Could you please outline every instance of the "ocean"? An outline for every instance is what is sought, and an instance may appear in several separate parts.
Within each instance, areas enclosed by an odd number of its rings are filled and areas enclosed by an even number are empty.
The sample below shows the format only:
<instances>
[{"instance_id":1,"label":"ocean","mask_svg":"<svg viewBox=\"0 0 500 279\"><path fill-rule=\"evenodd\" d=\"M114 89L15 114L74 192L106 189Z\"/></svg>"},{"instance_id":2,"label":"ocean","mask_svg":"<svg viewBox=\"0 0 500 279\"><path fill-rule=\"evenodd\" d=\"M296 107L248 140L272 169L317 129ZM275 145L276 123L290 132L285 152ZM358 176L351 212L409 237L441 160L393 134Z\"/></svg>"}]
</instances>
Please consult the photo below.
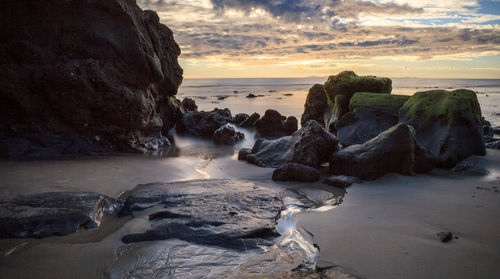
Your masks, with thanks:
<instances>
[{"instance_id":1,"label":"ocean","mask_svg":"<svg viewBox=\"0 0 500 279\"><path fill-rule=\"evenodd\" d=\"M239 78L237 79L185 79L179 90L178 96L181 100L186 97L194 98L200 110L211 110L215 108L229 108L233 114L240 113L250 114L254 112L264 113L266 109L276 109L282 114L288 116L293 115L300 119L308 90L313 84L326 82L326 78ZM482 108L483 116L496 125L500 125L500 87L500 79L434 79L412 78L393 78L393 87L392 94L412 95L416 92L437 89L443 89L450 90L462 88L473 90L478 93L478 98ZM248 93L260 96L255 98L247 98Z\"/></svg>"}]
</instances>

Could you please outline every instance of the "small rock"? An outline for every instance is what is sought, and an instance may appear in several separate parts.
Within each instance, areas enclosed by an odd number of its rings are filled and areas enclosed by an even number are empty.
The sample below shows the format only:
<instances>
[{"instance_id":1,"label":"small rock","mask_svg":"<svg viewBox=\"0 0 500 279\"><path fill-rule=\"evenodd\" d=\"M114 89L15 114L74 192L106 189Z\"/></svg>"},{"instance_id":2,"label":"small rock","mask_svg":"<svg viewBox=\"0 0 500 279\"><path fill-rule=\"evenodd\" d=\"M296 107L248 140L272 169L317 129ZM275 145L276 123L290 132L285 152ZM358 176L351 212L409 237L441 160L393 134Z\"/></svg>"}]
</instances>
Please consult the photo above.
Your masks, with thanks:
<instances>
[{"instance_id":1,"label":"small rock","mask_svg":"<svg viewBox=\"0 0 500 279\"><path fill-rule=\"evenodd\" d=\"M460 161L452 170L452 171L457 173L461 173L467 170L474 168L474 166L473 162L469 161Z\"/></svg>"},{"instance_id":2,"label":"small rock","mask_svg":"<svg viewBox=\"0 0 500 279\"><path fill-rule=\"evenodd\" d=\"M246 96L248 98L256 98L257 96L251 93Z\"/></svg>"},{"instance_id":3,"label":"small rock","mask_svg":"<svg viewBox=\"0 0 500 279\"><path fill-rule=\"evenodd\" d=\"M314 182L319 180L320 175L318 170L314 168L304 165L296 163L288 163L279 168L275 169L273 173L272 179L275 181L289 181L310 182Z\"/></svg>"},{"instance_id":4,"label":"small rock","mask_svg":"<svg viewBox=\"0 0 500 279\"><path fill-rule=\"evenodd\" d=\"M215 131L212 137L212 141L216 144L225 145L233 145L240 141L244 139L244 134L240 132L235 131L233 127L228 124L226 124Z\"/></svg>"},{"instance_id":5,"label":"small rock","mask_svg":"<svg viewBox=\"0 0 500 279\"><path fill-rule=\"evenodd\" d=\"M247 148L243 148L239 150L238 155L238 160L246 160L248 155L251 154L251 149Z\"/></svg>"},{"instance_id":6,"label":"small rock","mask_svg":"<svg viewBox=\"0 0 500 279\"><path fill-rule=\"evenodd\" d=\"M235 94L236 94L240 92L236 90L232 92L234 93Z\"/></svg>"},{"instance_id":7,"label":"small rock","mask_svg":"<svg viewBox=\"0 0 500 279\"><path fill-rule=\"evenodd\" d=\"M239 113L235 115L232 120L232 123L237 123L237 124L241 123L250 117L249 116L249 115L245 113Z\"/></svg>"},{"instance_id":8,"label":"small rock","mask_svg":"<svg viewBox=\"0 0 500 279\"><path fill-rule=\"evenodd\" d=\"M187 97L182 100L181 105L184 109L184 110L189 111L196 111L198 107L193 99Z\"/></svg>"},{"instance_id":9,"label":"small rock","mask_svg":"<svg viewBox=\"0 0 500 279\"><path fill-rule=\"evenodd\" d=\"M489 149L493 149L500 150L500 140L496 140L498 141L494 141L486 144L486 148Z\"/></svg>"},{"instance_id":10,"label":"small rock","mask_svg":"<svg viewBox=\"0 0 500 279\"><path fill-rule=\"evenodd\" d=\"M285 94L282 95L286 96L293 96L293 94L289 93Z\"/></svg>"},{"instance_id":11,"label":"small rock","mask_svg":"<svg viewBox=\"0 0 500 279\"><path fill-rule=\"evenodd\" d=\"M241 122L240 122L238 126L243 127L254 127L256 121L260 118L260 114L259 114L256 112L253 113L253 114L248 117L248 118Z\"/></svg>"},{"instance_id":12,"label":"small rock","mask_svg":"<svg viewBox=\"0 0 500 279\"><path fill-rule=\"evenodd\" d=\"M438 235L437 236L440 241L444 243L450 242L454 237L452 233L450 232L440 232L436 234Z\"/></svg>"},{"instance_id":13,"label":"small rock","mask_svg":"<svg viewBox=\"0 0 500 279\"><path fill-rule=\"evenodd\" d=\"M336 187L345 188L355 183L359 183L362 181L356 177L351 176L337 175L338 176L333 176L326 178L323 182L323 184L331 185Z\"/></svg>"}]
</instances>

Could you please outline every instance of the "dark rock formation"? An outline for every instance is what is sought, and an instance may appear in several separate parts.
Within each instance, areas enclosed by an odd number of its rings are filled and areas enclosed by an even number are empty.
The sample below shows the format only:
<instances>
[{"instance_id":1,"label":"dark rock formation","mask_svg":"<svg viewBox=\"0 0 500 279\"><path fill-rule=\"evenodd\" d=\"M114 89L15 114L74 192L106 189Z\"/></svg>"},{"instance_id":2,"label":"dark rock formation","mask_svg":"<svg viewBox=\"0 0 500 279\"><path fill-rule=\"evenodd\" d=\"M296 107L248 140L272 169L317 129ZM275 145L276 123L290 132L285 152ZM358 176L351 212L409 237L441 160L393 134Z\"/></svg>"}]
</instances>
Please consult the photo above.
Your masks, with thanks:
<instances>
[{"instance_id":1,"label":"dark rock formation","mask_svg":"<svg viewBox=\"0 0 500 279\"><path fill-rule=\"evenodd\" d=\"M318 122L311 120L299 130L293 133L293 135L284 137L274 140L258 139L252 149L250 154L246 154L245 159L249 162L262 167L280 167L287 163L297 163L316 168L318 168L322 162L328 161L330 155L338 149L338 142L335 136L322 127Z\"/></svg>"},{"instance_id":2,"label":"dark rock formation","mask_svg":"<svg viewBox=\"0 0 500 279\"><path fill-rule=\"evenodd\" d=\"M486 144L486 148L491 149L493 149L500 150L500 140L496 140Z\"/></svg>"},{"instance_id":3,"label":"dark rock formation","mask_svg":"<svg viewBox=\"0 0 500 279\"><path fill-rule=\"evenodd\" d=\"M414 169L415 173L427 173L431 171L435 168L437 167L437 158L434 154L423 147L416 140L415 144L415 148L414 152L415 156L415 164Z\"/></svg>"},{"instance_id":4,"label":"dark rock formation","mask_svg":"<svg viewBox=\"0 0 500 279\"><path fill-rule=\"evenodd\" d=\"M351 111L345 114L336 122L335 127L339 141L342 145L347 146L358 144L362 144L375 137L382 132L397 124L399 120L399 109L409 98L409 96L387 94L371 93L355 93L351 99L349 107Z\"/></svg>"},{"instance_id":5,"label":"dark rock formation","mask_svg":"<svg viewBox=\"0 0 500 279\"><path fill-rule=\"evenodd\" d=\"M117 151L142 151L155 150L169 142L165 137L181 115L179 104L174 97L182 80L182 70L177 62L180 50L173 37L172 31L160 22L156 12L141 10L134 1L120 0L59 1L53 2L20 0L16 1L4 1L0 10L0 89L0 156L36 156Z\"/></svg>"},{"instance_id":6,"label":"dark rock formation","mask_svg":"<svg viewBox=\"0 0 500 279\"><path fill-rule=\"evenodd\" d=\"M453 167L458 162L472 155L485 155L485 145L483 141L483 129L481 119L481 111L475 92L468 90L461 89L456 91L435 90L419 92L412 96L400 109L400 122L409 124L415 128L418 142L425 148L434 154L438 158L437 166L447 168Z\"/></svg>"},{"instance_id":7,"label":"dark rock formation","mask_svg":"<svg viewBox=\"0 0 500 279\"><path fill-rule=\"evenodd\" d=\"M327 106L325 119L328 121L326 125L331 131L335 131L334 126L337 120L345 113L349 110L348 107L350 100L354 93L358 92L389 93L392 91L392 81L387 78L382 78L371 76L359 76L351 71L345 71L338 74L339 75L330 76L323 86L327 96ZM343 97L336 97L341 95Z\"/></svg>"},{"instance_id":8,"label":"dark rock formation","mask_svg":"<svg viewBox=\"0 0 500 279\"><path fill-rule=\"evenodd\" d=\"M220 109L216 108L213 110L208 112L202 111L193 111L185 113L180 121L176 124L176 130L179 134L205 138L211 138L214 132L218 129L231 121L232 119L231 113L229 109Z\"/></svg>"},{"instance_id":9,"label":"dark rock formation","mask_svg":"<svg viewBox=\"0 0 500 279\"><path fill-rule=\"evenodd\" d=\"M248 155L252 153L251 149L247 148L243 148L239 150L238 155L238 160L246 160Z\"/></svg>"},{"instance_id":10,"label":"dark rock formation","mask_svg":"<svg viewBox=\"0 0 500 279\"><path fill-rule=\"evenodd\" d=\"M47 193L34 194L19 196L11 200L0 201L0 238L23 238L28 237L35 238L39 238L58 235L59 236L75 232L78 228L83 227L87 229L99 226L104 215L113 214L119 205L115 200L104 195L93 192L51 192Z\"/></svg>"},{"instance_id":11,"label":"dark rock formation","mask_svg":"<svg viewBox=\"0 0 500 279\"><path fill-rule=\"evenodd\" d=\"M339 175L334 175L336 176L331 176L325 179L322 183L325 184L341 188L345 188L355 183L361 183L361 181L359 178L351 176Z\"/></svg>"},{"instance_id":12,"label":"dark rock formation","mask_svg":"<svg viewBox=\"0 0 500 279\"><path fill-rule=\"evenodd\" d=\"M259 118L260 120L260 114L259 114L256 112L252 113L247 119L239 123L239 126L242 127L248 128L250 127L254 127L255 123Z\"/></svg>"},{"instance_id":13,"label":"dark rock formation","mask_svg":"<svg viewBox=\"0 0 500 279\"><path fill-rule=\"evenodd\" d=\"M245 113L240 113L236 114L233 118L231 122L234 123L239 124L248 119L249 117L249 115Z\"/></svg>"},{"instance_id":14,"label":"dark rock formation","mask_svg":"<svg viewBox=\"0 0 500 279\"><path fill-rule=\"evenodd\" d=\"M250 98L254 98L259 97L251 93L249 94L245 97Z\"/></svg>"},{"instance_id":15,"label":"dark rock formation","mask_svg":"<svg viewBox=\"0 0 500 279\"><path fill-rule=\"evenodd\" d=\"M268 109L263 116L254 123L257 130L261 135L268 136L281 136L290 135L297 130L298 126L298 122L296 118L292 116L287 118L283 116L276 110Z\"/></svg>"},{"instance_id":16,"label":"dark rock formation","mask_svg":"<svg viewBox=\"0 0 500 279\"><path fill-rule=\"evenodd\" d=\"M186 111L195 111L199 108L198 107L193 99L187 97L183 99L181 104L183 109Z\"/></svg>"},{"instance_id":17,"label":"dark rock formation","mask_svg":"<svg viewBox=\"0 0 500 279\"><path fill-rule=\"evenodd\" d=\"M305 125L309 120L314 120L324 126L324 115L325 111L328 107L327 102L326 92L324 90L323 85L319 84L314 84L309 90L306 101L304 105L304 112L301 117L301 125Z\"/></svg>"},{"instance_id":18,"label":"dark rock formation","mask_svg":"<svg viewBox=\"0 0 500 279\"><path fill-rule=\"evenodd\" d=\"M310 182L314 182L319 180L320 175L318 170L312 167L296 163L287 163L279 168L275 169L272 176L272 180L277 181L289 181Z\"/></svg>"},{"instance_id":19,"label":"dark rock formation","mask_svg":"<svg viewBox=\"0 0 500 279\"><path fill-rule=\"evenodd\" d=\"M226 179L222 180L199 180L169 183L161 184L161 183L142 185L127 198L120 215L128 215L135 211L155 206L156 211L150 214L151 229L124 236L121 240L126 243L176 238L193 243L241 250L252 249L263 244L272 244L265 240L276 236L275 225L282 208L282 203L277 191L249 182L242 182Z\"/></svg>"},{"instance_id":20,"label":"dark rock formation","mask_svg":"<svg viewBox=\"0 0 500 279\"><path fill-rule=\"evenodd\" d=\"M215 144L226 145L233 145L240 141L244 139L244 134L240 132L235 131L233 127L228 124L226 124L215 131L212 136L212 140Z\"/></svg>"},{"instance_id":21,"label":"dark rock formation","mask_svg":"<svg viewBox=\"0 0 500 279\"><path fill-rule=\"evenodd\" d=\"M330 172L334 174L342 174L351 176L355 176L364 180L373 180L390 172L394 172L405 175L413 175L415 164L415 132L413 128L405 124L398 124L362 145L352 145L333 154L330 163Z\"/></svg>"}]
</instances>

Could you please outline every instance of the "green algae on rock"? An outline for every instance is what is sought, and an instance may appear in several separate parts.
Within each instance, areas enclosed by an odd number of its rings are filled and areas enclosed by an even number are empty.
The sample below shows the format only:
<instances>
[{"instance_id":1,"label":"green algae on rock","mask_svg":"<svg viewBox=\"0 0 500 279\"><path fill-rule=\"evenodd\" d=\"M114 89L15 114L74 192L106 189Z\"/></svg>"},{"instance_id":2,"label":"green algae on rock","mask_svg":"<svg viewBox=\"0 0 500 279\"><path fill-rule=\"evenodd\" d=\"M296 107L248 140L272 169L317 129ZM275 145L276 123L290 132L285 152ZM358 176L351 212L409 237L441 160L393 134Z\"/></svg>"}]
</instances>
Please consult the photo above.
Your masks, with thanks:
<instances>
[{"instance_id":1,"label":"green algae on rock","mask_svg":"<svg viewBox=\"0 0 500 279\"><path fill-rule=\"evenodd\" d=\"M315 84L310 88L306 99L306 103L304 105L304 112L301 118L301 125L303 125L310 120L315 120L322 125L324 125L324 113L327 107L327 102L326 93L324 90L323 85L319 84Z\"/></svg>"},{"instance_id":2,"label":"green algae on rock","mask_svg":"<svg viewBox=\"0 0 500 279\"><path fill-rule=\"evenodd\" d=\"M400 122L409 124L414 127L417 133L417 139L420 144L438 157L438 167L443 167L447 168L452 167L458 162L472 155L485 155L485 145L483 141L483 134L481 118L481 110L477 98L476 93L470 90L460 89L455 91L438 90L434 90L419 92L415 93L400 109Z\"/></svg>"}]
</instances>

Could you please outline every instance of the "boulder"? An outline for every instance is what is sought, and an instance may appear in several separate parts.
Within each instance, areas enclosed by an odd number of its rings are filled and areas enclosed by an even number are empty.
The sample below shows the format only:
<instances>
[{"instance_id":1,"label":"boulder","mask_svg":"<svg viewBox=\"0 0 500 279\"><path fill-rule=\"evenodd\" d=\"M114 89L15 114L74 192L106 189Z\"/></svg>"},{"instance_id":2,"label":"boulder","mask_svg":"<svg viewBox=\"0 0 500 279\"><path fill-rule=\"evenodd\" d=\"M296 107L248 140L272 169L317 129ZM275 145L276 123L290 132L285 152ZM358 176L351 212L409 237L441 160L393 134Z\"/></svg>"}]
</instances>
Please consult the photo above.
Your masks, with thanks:
<instances>
[{"instance_id":1,"label":"boulder","mask_svg":"<svg viewBox=\"0 0 500 279\"><path fill-rule=\"evenodd\" d=\"M0 201L0 238L41 238L51 236L60 236L70 234L80 228L90 229L99 226L104 215L113 214L120 204L116 200L101 194L93 192L50 192L18 196L11 200L6 200Z\"/></svg>"},{"instance_id":2,"label":"boulder","mask_svg":"<svg viewBox=\"0 0 500 279\"><path fill-rule=\"evenodd\" d=\"M252 113L247 119L241 122L240 122L238 126L247 128L252 127L254 127L255 123L259 118L260 120L260 114L259 114L256 112Z\"/></svg>"},{"instance_id":3,"label":"boulder","mask_svg":"<svg viewBox=\"0 0 500 279\"><path fill-rule=\"evenodd\" d=\"M355 183L360 183L362 182L359 178L351 176L339 175L335 175L327 178L321 183L341 188L345 188Z\"/></svg>"},{"instance_id":4,"label":"boulder","mask_svg":"<svg viewBox=\"0 0 500 279\"><path fill-rule=\"evenodd\" d=\"M251 149L247 148L241 148L238 153L238 160L246 160L247 157L250 153L251 155Z\"/></svg>"},{"instance_id":5,"label":"boulder","mask_svg":"<svg viewBox=\"0 0 500 279\"><path fill-rule=\"evenodd\" d=\"M181 104L183 109L186 111L195 111L199 108L198 107L193 99L187 97L183 99Z\"/></svg>"},{"instance_id":6,"label":"boulder","mask_svg":"<svg viewBox=\"0 0 500 279\"><path fill-rule=\"evenodd\" d=\"M215 108L214 110L206 112L207 111L192 111L185 113L180 121L176 124L176 130L179 134L205 138L211 138L215 131L226 124L230 122L232 119L231 113L229 109L221 109Z\"/></svg>"},{"instance_id":7,"label":"boulder","mask_svg":"<svg viewBox=\"0 0 500 279\"><path fill-rule=\"evenodd\" d=\"M342 145L347 146L358 144L362 144L375 137L382 132L397 124L399 120L399 109L409 98L409 96L388 94L368 93L360 93L354 94L350 101L350 112L346 113L336 122L335 127L339 141Z\"/></svg>"},{"instance_id":8,"label":"boulder","mask_svg":"<svg viewBox=\"0 0 500 279\"><path fill-rule=\"evenodd\" d=\"M392 80L385 78L370 76L359 76L351 71L345 71L336 75L330 76L323 86L327 96L327 103L328 107L325 112L325 119L327 119L326 127L329 127L330 131L334 131L334 127L335 123L342 115L348 111L348 107L350 100L354 93L359 92L364 92L383 93L390 94L392 90ZM344 96L341 99L336 97L340 95Z\"/></svg>"},{"instance_id":9,"label":"boulder","mask_svg":"<svg viewBox=\"0 0 500 279\"><path fill-rule=\"evenodd\" d=\"M283 116L277 111L272 109L268 109L263 116L254 123L256 129L261 135L266 136L279 136L290 135L297 130L298 126L298 122L296 118L292 116L287 118Z\"/></svg>"},{"instance_id":10,"label":"boulder","mask_svg":"<svg viewBox=\"0 0 500 279\"><path fill-rule=\"evenodd\" d=\"M472 155L485 155L485 145L483 141L483 127L481 119L481 110L477 98L476 93L469 90L461 89L452 91L440 90L434 90L415 93L400 109L400 122L409 124L415 128L418 142L437 157L437 167L451 168L458 162Z\"/></svg>"},{"instance_id":11,"label":"boulder","mask_svg":"<svg viewBox=\"0 0 500 279\"><path fill-rule=\"evenodd\" d=\"M249 118L249 115L245 113L239 113L237 114L233 117L233 118L231 122L234 123L238 124L243 122L244 121Z\"/></svg>"},{"instance_id":12,"label":"boulder","mask_svg":"<svg viewBox=\"0 0 500 279\"><path fill-rule=\"evenodd\" d=\"M415 166L415 131L411 126L404 124L399 124L383 132L376 137L361 145L352 145L333 154L330 161L330 172L334 174L340 174L359 177L364 180L373 180L390 172L393 172L405 175L413 175Z\"/></svg>"},{"instance_id":13,"label":"boulder","mask_svg":"<svg viewBox=\"0 0 500 279\"><path fill-rule=\"evenodd\" d=\"M118 0L60 1L48 3L44 1L19 0L15 1L4 1L0 13L2 25L0 32L0 112L0 156L54 156L64 154L90 154L114 151L139 152L154 151L169 143L165 136L181 115L175 96L182 79L182 70L177 61L180 51L171 30L160 22L158 15L152 11L144 11L133 1Z\"/></svg>"},{"instance_id":14,"label":"boulder","mask_svg":"<svg viewBox=\"0 0 500 279\"><path fill-rule=\"evenodd\" d=\"M493 149L500 150L500 140L497 140L486 144L486 148L491 149Z\"/></svg>"},{"instance_id":15,"label":"boulder","mask_svg":"<svg viewBox=\"0 0 500 279\"><path fill-rule=\"evenodd\" d=\"M315 84L310 88L306 98L306 102L304 105L304 112L301 117L301 125L305 125L309 120L314 120L324 126L324 114L327 107L328 107L327 102L326 93L324 90L323 85L319 84Z\"/></svg>"},{"instance_id":16,"label":"boulder","mask_svg":"<svg viewBox=\"0 0 500 279\"><path fill-rule=\"evenodd\" d=\"M295 132L290 136L286 136L275 140L258 139L252 149L250 154L246 154L245 159L249 162L262 167L273 167L277 168L282 166L287 163L297 163L316 168L320 166L322 162L328 161L330 154L336 151L338 147L338 142L335 136L329 132L313 119L299 130Z\"/></svg>"},{"instance_id":17,"label":"boulder","mask_svg":"<svg viewBox=\"0 0 500 279\"><path fill-rule=\"evenodd\" d=\"M244 134L240 132L235 131L233 127L228 124L226 124L215 131L212 136L212 140L215 144L224 145L233 145L240 141L244 139Z\"/></svg>"},{"instance_id":18,"label":"boulder","mask_svg":"<svg viewBox=\"0 0 500 279\"><path fill-rule=\"evenodd\" d=\"M272 177L272 180L277 181L289 181L310 182L314 182L319 180L320 174L318 170L312 167L296 163L288 163L274 170Z\"/></svg>"},{"instance_id":19,"label":"boulder","mask_svg":"<svg viewBox=\"0 0 500 279\"><path fill-rule=\"evenodd\" d=\"M254 249L266 243L270 245L274 243L266 239L278 236L275 230L275 223L282 209L282 203L277 191L260 183L244 182L227 179L219 179L217 180L197 180L167 183L154 183L140 186L130 194L123 206L120 216L136 214L147 208L155 208L149 214L150 225L147 229L136 228L137 232L126 235L121 239L125 243L171 239L176 238L195 244L223 247L240 250Z\"/></svg>"}]
</instances>

